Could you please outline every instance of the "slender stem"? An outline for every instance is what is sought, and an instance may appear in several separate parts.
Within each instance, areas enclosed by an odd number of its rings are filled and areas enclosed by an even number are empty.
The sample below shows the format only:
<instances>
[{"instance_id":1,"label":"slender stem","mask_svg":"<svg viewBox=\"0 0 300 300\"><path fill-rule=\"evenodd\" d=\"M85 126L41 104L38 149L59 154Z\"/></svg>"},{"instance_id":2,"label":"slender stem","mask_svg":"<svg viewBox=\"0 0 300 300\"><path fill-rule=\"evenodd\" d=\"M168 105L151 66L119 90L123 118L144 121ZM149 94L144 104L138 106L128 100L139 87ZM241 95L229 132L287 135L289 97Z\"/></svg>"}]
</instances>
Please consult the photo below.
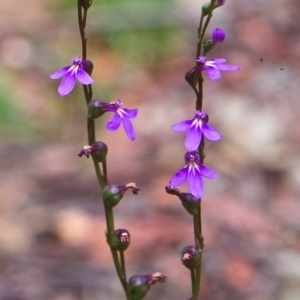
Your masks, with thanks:
<instances>
[{"instance_id":1,"label":"slender stem","mask_svg":"<svg viewBox=\"0 0 300 300\"><path fill-rule=\"evenodd\" d=\"M120 253L120 259L117 252L111 245L111 236L114 231L114 219L113 212L112 208L107 207L104 202L106 222L107 228L107 239L110 248L116 271L125 293L127 300L132 300L131 292L127 283L126 276L124 253ZM79 29L81 38L82 52L82 59L85 60L87 59L87 38L85 33L85 29L87 17L87 9L83 9L80 4L80 0L77 0L78 18ZM94 166L99 185L102 191L107 183L107 167L106 162L102 162L103 172L103 176L99 164L96 160L93 159ZM95 131L95 124L94 119L87 117L87 123L88 141L89 145L93 144L96 140ZM92 99L93 92L91 85L83 85L83 90L85 98L86 104L88 105Z\"/></svg>"},{"instance_id":2,"label":"slender stem","mask_svg":"<svg viewBox=\"0 0 300 300\"><path fill-rule=\"evenodd\" d=\"M79 29L81 38L82 50L82 59L85 60L86 60L87 52L87 46L86 48L87 43L87 39L85 33L85 29L87 14L87 10L84 10L84 16L82 16L82 10L83 10L80 3L80 0L77 0L78 21L79 25Z\"/></svg>"},{"instance_id":3,"label":"slender stem","mask_svg":"<svg viewBox=\"0 0 300 300\"><path fill-rule=\"evenodd\" d=\"M108 207L104 204L106 218L107 232L107 237L114 263L117 274L121 283L126 296L127 300L131 300L131 293L126 279L125 264L124 256L120 258L118 256L118 252L112 247L110 242L111 240L111 236L114 232L114 217L112 208Z\"/></svg>"},{"instance_id":4,"label":"slender stem","mask_svg":"<svg viewBox=\"0 0 300 300\"><path fill-rule=\"evenodd\" d=\"M193 287L193 298L198 299L200 291L201 268L202 264L202 253L204 245L203 242L202 230L201 217L201 203L200 201L198 212L198 214L193 216L194 237L196 250L197 250L197 254L199 254L199 264L197 268L195 268L194 282Z\"/></svg>"},{"instance_id":5,"label":"slender stem","mask_svg":"<svg viewBox=\"0 0 300 300\"><path fill-rule=\"evenodd\" d=\"M125 262L124 251L120 251L120 258L121 264L123 275L126 281L126 271Z\"/></svg>"}]
</instances>

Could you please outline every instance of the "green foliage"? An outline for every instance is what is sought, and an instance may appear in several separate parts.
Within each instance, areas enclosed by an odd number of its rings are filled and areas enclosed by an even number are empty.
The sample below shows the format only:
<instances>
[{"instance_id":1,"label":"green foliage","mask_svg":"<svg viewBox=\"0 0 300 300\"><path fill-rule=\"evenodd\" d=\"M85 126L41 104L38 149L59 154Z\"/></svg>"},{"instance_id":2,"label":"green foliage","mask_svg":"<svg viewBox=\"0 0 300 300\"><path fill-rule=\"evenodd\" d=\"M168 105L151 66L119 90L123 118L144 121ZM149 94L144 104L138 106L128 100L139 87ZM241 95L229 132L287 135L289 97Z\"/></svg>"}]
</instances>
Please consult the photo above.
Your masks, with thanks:
<instances>
[{"instance_id":1,"label":"green foliage","mask_svg":"<svg viewBox=\"0 0 300 300\"><path fill-rule=\"evenodd\" d=\"M29 127L25 124L23 115L19 108L14 103L10 93L4 86L0 86L0 130L1 134L20 134L29 133Z\"/></svg>"}]
</instances>

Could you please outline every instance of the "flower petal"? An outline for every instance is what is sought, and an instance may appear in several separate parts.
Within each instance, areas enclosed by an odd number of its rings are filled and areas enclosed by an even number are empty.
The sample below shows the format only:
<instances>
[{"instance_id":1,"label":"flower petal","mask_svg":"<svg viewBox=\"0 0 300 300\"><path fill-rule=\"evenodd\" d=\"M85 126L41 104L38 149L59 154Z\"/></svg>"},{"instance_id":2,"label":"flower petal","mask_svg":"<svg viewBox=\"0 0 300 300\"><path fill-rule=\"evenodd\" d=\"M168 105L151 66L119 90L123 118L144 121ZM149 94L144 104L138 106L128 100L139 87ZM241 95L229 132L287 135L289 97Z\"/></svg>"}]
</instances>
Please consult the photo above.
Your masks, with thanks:
<instances>
[{"instance_id":1,"label":"flower petal","mask_svg":"<svg viewBox=\"0 0 300 300\"><path fill-rule=\"evenodd\" d=\"M69 69L70 67L71 66L67 66L62 68L61 69L54 73L50 75L50 78L53 79L57 79L63 77Z\"/></svg>"},{"instance_id":2,"label":"flower petal","mask_svg":"<svg viewBox=\"0 0 300 300\"><path fill-rule=\"evenodd\" d=\"M136 139L136 134L131 121L129 117L123 117L122 120L123 126L125 131L127 135L132 141Z\"/></svg>"},{"instance_id":3,"label":"flower petal","mask_svg":"<svg viewBox=\"0 0 300 300\"><path fill-rule=\"evenodd\" d=\"M226 59L222 58L212 58L208 63L211 61L218 63L225 63L226 61Z\"/></svg>"},{"instance_id":4,"label":"flower petal","mask_svg":"<svg viewBox=\"0 0 300 300\"><path fill-rule=\"evenodd\" d=\"M217 69L213 67L209 67L208 69L207 67L208 77L212 80L216 80L220 78L221 76L221 72Z\"/></svg>"},{"instance_id":5,"label":"flower petal","mask_svg":"<svg viewBox=\"0 0 300 300\"><path fill-rule=\"evenodd\" d=\"M124 108L123 110L126 112L130 119L131 118L135 118L137 116L138 112L138 110L136 109L130 109Z\"/></svg>"},{"instance_id":6,"label":"flower petal","mask_svg":"<svg viewBox=\"0 0 300 300\"><path fill-rule=\"evenodd\" d=\"M204 192L204 186L202 177L199 171L194 169L194 173L193 171L189 172L188 177L188 184L190 192L197 198L201 198Z\"/></svg>"},{"instance_id":7,"label":"flower petal","mask_svg":"<svg viewBox=\"0 0 300 300\"><path fill-rule=\"evenodd\" d=\"M215 65L218 70L225 71L231 71L240 70L241 68L240 66L234 65L227 65L221 64L217 64Z\"/></svg>"},{"instance_id":8,"label":"flower petal","mask_svg":"<svg viewBox=\"0 0 300 300\"><path fill-rule=\"evenodd\" d=\"M81 69L78 69L77 74L76 72L76 76L78 80L81 84L87 85L92 84L95 82L93 79L88 73Z\"/></svg>"},{"instance_id":9,"label":"flower petal","mask_svg":"<svg viewBox=\"0 0 300 300\"><path fill-rule=\"evenodd\" d=\"M217 176L217 172L216 172L213 170L203 165L200 165L200 171L202 175L203 176L209 179L215 179Z\"/></svg>"},{"instance_id":10,"label":"flower petal","mask_svg":"<svg viewBox=\"0 0 300 300\"><path fill-rule=\"evenodd\" d=\"M113 116L108 122L106 126L106 129L110 131L114 131L118 129L120 127L121 123L121 118L118 114L114 114Z\"/></svg>"},{"instance_id":11,"label":"flower petal","mask_svg":"<svg viewBox=\"0 0 300 300\"><path fill-rule=\"evenodd\" d=\"M202 134L201 130L199 126L191 126L189 130L186 137L185 144L186 149L190 152L197 150L200 144L202 136Z\"/></svg>"},{"instance_id":12,"label":"flower petal","mask_svg":"<svg viewBox=\"0 0 300 300\"><path fill-rule=\"evenodd\" d=\"M171 127L174 131L178 131L179 132L185 131L189 129L193 121L194 120L187 120L183 121L179 123L172 125Z\"/></svg>"},{"instance_id":13,"label":"flower petal","mask_svg":"<svg viewBox=\"0 0 300 300\"><path fill-rule=\"evenodd\" d=\"M216 130L211 126L205 123L203 123L202 126L202 132L205 137L209 140L216 141L214 140L218 140L222 138L222 135Z\"/></svg>"},{"instance_id":14,"label":"flower petal","mask_svg":"<svg viewBox=\"0 0 300 300\"><path fill-rule=\"evenodd\" d=\"M188 166L185 166L185 167L181 169L170 179L169 184L172 186L178 186L182 184L186 181L188 174Z\"/></svg>"},{"instance_id":15,"label":"flower petal","mask_svg":"<svg viewBox=\"0 0 300 300\"><path fill-rule=\"evenodd\" d=\"M71 73L66 73L62 80L62 81L58 89L58 92L62 97L70 93L74 87L76 82L76 78L75 76L70 74Z\"/></svg>"}]
</instances>

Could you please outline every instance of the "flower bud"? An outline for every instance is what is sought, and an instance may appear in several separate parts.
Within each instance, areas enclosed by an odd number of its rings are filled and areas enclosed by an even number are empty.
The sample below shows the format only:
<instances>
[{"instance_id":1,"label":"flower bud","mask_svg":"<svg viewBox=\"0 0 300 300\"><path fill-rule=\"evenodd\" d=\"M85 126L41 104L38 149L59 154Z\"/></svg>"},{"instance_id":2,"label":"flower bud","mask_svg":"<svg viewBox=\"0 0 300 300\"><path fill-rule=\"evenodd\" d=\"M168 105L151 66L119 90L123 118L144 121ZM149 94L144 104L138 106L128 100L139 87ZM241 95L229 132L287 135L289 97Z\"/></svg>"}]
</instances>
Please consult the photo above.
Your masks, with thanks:
<instances>
[{"instance_id":1,"label":"flower bud","mask_svg":"<svg viewBox=\"0 0 300 300\"><path fill-rule=\"evenodd\" d=\"M103 190L103 199L106 206L111 208L115 206L120 202L123 197L124 193L128 190L132 190L132 193L136 195L140 189L141 188L137 187L135 183L129 183L125 185L110 184L106 186Z\"/></svg>"},{"instance_id":2,"label":"flower bud","mask_svg":"<svg viewBox=\"0 0 300 300\"><path fill-rule=\"evenodd\" d=\"M214 8L221 7L219 6L225 5L223 4L227 1L225 0L216 0L214 6Z\"/></svg>"},{"instance_id":3,"label":"flower bud","mask_svg":"<svg viewBox=\"0 0 300 300\"><path fill-rule=\"evenodd\" d=\"M212 42L215 43L220 43L224 41L226 34L226 33L223 29L219 28L215 28L213 31L212 36Z\"/></svg>"},{"instance_id":4,"label":"flower bud","mask_svg":"<svg viewBox=\"0 0 300 300\"><path fill-rule=\"evenodd\" d=\"M194 247L196 246L186 246L182 251L181 256L181 260L183 265L187 268L191 270L199 266L201 252L197 251L198 250Z\"/></svg>"},{"instance_id":5,"label":"flower bud","mask_svg":"<svg viewBox=\"0 0 300 300\"><path fill-rule=\"evenodd\" d=\"M106 158L108 152L108 148L106 144L102 142L98 141L95 141L91 146L89 145L84 146L80 151L78 155L80 157L83 155L85 155L88 159L90 154L97 162L103 162L107 159Z\"/></svg>"},{"instance_id":6,"label":"flower bud","mask_svg":"<svg viewBox=\"0 0 300 300\"><path fill-rule=\"evenodd\" d=\"M195 87L196 87L197 84L200 76L200 73L198 72L196 72L196 68L195 67L189 71L185 74L185 79L189 84L190 86Z\"/></svg>"},{"instance_id":7,"label":"flower bud","mask_svg":"<svg viewBox=\"0 0 300 300\"><path fill-rule=\"evenodd\" d=\"M89 60L83 60L82 63L82 67L85 72L86 72L90 75L92 74L93 68L93 63Z\"/></svg>"},{"instance_id":8,"label":"flower bud","mask_svg":"<svg viewBox=\"0 0 300 300\"><path fill-rule=\"evenodd\" d=\"M202 15L203 17L207 16L210 12L210 3L205 3L204 5L203 3L202 10Z\"/></svg>"},{"instance_id":9,"label":"flower bud","mask_svg":"<svg viewBox=\"0 0 300 300\"><path fill-rule=\"evenodd\" d=\"M199 212L199 204L201 200L197 198L190 193L182 193L177 189L169 185L165 187L165 189L168 194L175 195L180 199L183 206L189 214L193 215L197 215Z\"/></svg>"},{"instance_id":10,"label":"flower bud","mask_svg":"<svg viewBox=\"0 0 300 300\"><path fill-rule=\"evenodd\" d=\"M83 9L87 10L92 4L93 0L80 0L80 5L81 5Z\"/></svg>"},{"instance_id":11,"label":"flower bud","mask_svg":"<svg viewBox=\"0 0 300 300\"><path fill-rule=\"evenodd\" d=\"M97 118L104 114L106 112L105 108L109 105L108 103L103 101L99 99L94 99L93 101L92 99L88 105L88 116L93 119Z\"/></svg>"},{"instance_id":12,"label":"flower bud","mask_svg":"<svg viewBox=\"0 0 300 300\"><path fill-rule=\"evenodd\" d=\"M130 241L130 234L128 230L124 229L116 229L111 236L110 245L111 246L115 249L119 251L124 251L129 247Z\"/></svg>"},{"instance_id":13,"label":"flower bud","mask_svg":"<svg viewBox=\"0 0 300 300\"><path fill-rule=\"evenodd\" d=\"M160 272L157 272L151 275L136 275L132 276L129 280L129 286L131 291L132 299L133 300L140 300L144 298L147 294L151 286L157 282L165 282L166 278L166 276Z\"/></svg>"},{"instance_id":14,"label":"flower bud","mask_svg":"<svg viewBox=\"0 0 300 300\"><path fill-rule=\"evenodd\" d=\"M208 40L204 40L203 43L203 47L204 55L210 51L215 47L215 43L211 40L213 39L206 39Z\"/></svg>"}]
</instances>

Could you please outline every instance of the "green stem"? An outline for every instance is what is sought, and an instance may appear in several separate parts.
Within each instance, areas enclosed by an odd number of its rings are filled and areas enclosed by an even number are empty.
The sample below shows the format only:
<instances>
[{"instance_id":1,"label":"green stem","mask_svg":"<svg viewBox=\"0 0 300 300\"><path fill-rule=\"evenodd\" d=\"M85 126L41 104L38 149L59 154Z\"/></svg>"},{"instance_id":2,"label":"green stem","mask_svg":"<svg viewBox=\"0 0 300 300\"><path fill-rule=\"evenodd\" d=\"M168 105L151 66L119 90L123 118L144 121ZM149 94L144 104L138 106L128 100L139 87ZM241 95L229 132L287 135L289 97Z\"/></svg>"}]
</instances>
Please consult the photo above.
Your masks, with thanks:
<instances>
[{"instance_id":1,"label":"green stem","mask_svg":"<svg viewBox=\"0 0 300 300\"><path fill-rule=\"evenodd\" d=\"M203 242L202 230L201 217L201 203L200 201L198 212L198 214L193 216L194 237L196 250L200 254L199 259L199 264L196 269L195 267L194 282L192 286L193 288L193 298L198 299L200 291L201 268L202 264L202 253L204 245Z\"/></svg>"},{"instance_id":2,"label":"green stem","mask_svg":"<svg viewBox=\"0 0 300 300\"><path fill-rule=\"evenodd\" d=\"M114 220L113 209L109 207L108 207L104 204L106 220L107 230L107 237L108 243L110 248L114 263L117 274L121 283L126 296L126 300L131 300L131 292L127 283L126 276L125 267L124 256L119 259L117 250L116 250L112 247L111 246L111 236L114 232Z\"/></svg>"},{"instance_id":3,"label":"green stem","mask_svg":"<svg viewBox=\"0 0 300 300\"><path fill-rule=\"evenodd\" d=\"M104 203L106 221L107 227L107 241L108 241L112 256L116 271L125 293L127 300L131 300L132 298L130 289L126 279L125 262L123 253L119 255L121 255L120 259L119 259L117 250L113 249L111 246L111 236L114 231L114 219L113 212L112 208L108 208ZM78 17L79 29L81 38L82 52L82 59L85 60L87 59L87 38L85 33L85 29L87 17L87 10L82 8L80 4L80 0L77 0ZM93 159L93 163L100 188L103 190L107 183L107 169L106 162L102 162L103 172L103 176L99 164L96 160ZM93 144L96 140L95 131L95 124L94 119L87 117L87 123L88 141L89 145ZM92 99L93 92L91 85L83 85L83 89L86 103L88 105Z\"/></svg>"}]
</instances>

